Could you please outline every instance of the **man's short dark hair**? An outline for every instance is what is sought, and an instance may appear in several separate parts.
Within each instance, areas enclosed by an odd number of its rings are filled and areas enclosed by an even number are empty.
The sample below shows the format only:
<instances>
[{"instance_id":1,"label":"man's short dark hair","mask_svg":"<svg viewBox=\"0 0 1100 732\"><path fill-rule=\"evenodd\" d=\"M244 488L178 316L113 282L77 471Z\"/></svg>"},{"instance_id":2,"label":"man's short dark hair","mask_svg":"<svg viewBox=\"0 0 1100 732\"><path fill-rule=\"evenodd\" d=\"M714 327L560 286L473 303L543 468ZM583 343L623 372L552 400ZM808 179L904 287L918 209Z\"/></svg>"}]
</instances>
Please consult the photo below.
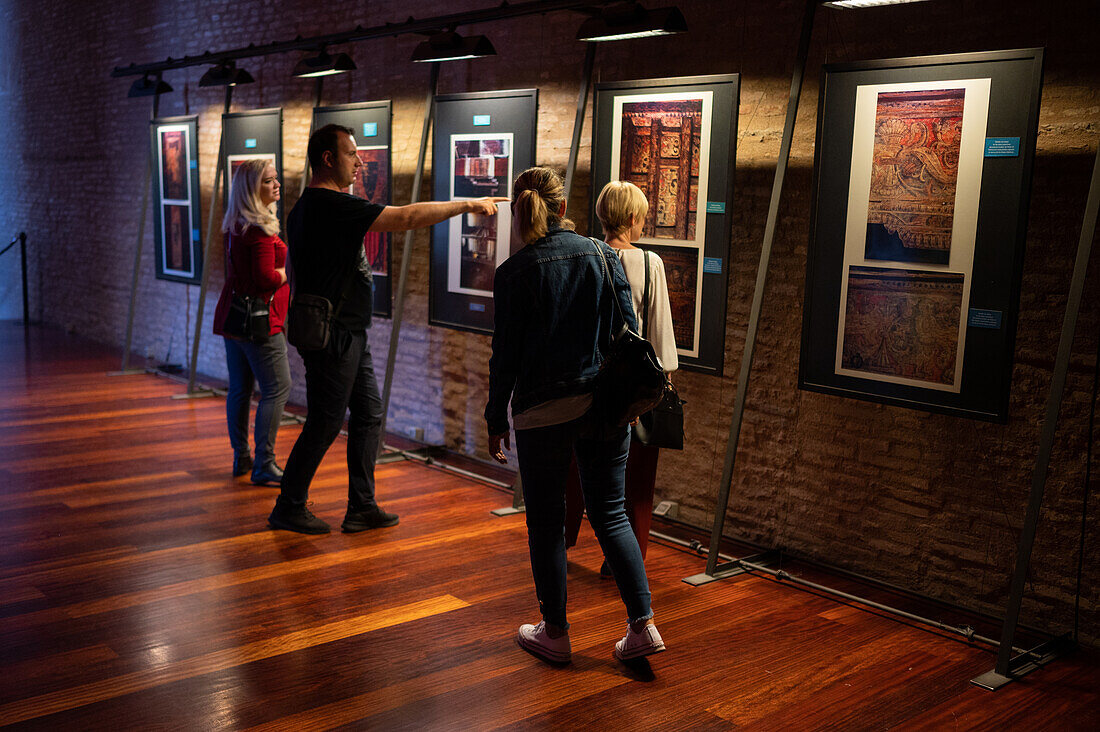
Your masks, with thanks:
<instances>
[{"instance_id":1,"label":"man's short dark hair","mask_svg":"<svg viewBox=\"0 0 1100 732\"><path fill-rule=\"evenodd\" d=\"M353 128L335 124L328 124L313 132L309 139L307 147L307 155L310 165L314 169L325 167L323 161L323 153L327 151L332 153L334 160L338 152L338 142L341 133L352 137L354 133Z\"/></svg>"}]
</instances>

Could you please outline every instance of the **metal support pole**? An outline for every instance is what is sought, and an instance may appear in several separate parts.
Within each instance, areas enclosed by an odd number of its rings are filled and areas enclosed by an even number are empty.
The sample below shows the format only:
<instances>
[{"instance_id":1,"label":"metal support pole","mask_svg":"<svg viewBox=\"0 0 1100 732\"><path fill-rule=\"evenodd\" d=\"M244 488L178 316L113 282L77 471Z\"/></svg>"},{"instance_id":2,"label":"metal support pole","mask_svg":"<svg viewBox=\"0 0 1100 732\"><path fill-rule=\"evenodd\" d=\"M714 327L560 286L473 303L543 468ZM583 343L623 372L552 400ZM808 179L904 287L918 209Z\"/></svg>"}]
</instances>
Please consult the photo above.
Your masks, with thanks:
<instances>
[{"instance_id":1,"label":"metal support pole","mask_svg":"<svg viewBox=\"0 0 1100 732\"><path fill-rule=\"evenodd\" d=\"M21 259L22 292L23 320L24 328L28 327L30 323L29 314L28 282L27 271L26 242L26 232L20 232L18 236L20 245Z\"/></svg>"},{"instance_id":2,"label":"metal support pole","mask_svg":"<svg viewBox=\"0 0 1100 732\"><path fill-rule=\"evenodd\" d=\"M314 101L313 108L315 109L320 106L323 90L324 76L316 78L314 90ZM299 198L304 193L310 173L310 164L307 156L305 161L299 189ZM313 115L311 111L311 116L309 136L310 138L314 131L314 126Z\"/></svg>"},{"instance_id":3,"label":"metal support pole","mask_svg":"<svg viewBox=\"0 0 1100 732\"><path fill-rule=\"evenodd\" d=\"M392 319L392 326L387 357L382 394L382 415L381 434L383 438L379 443L379 455L384 451L387 418L392 386L396 355L402 321L408 275L410 266L413 231L409 230L405 234L402 255L401 266ZM437 88L440 62L433 62L431 66L429 87L425 100L425 111L417 167L414 175L410 203L417 203L419 199L421 183L426 160L428 137L434 114L434 98Z\"/></svg>"},{"instance_id":4,"label":"metal support pole","mask_svg":"<svg viewBox=\"0 0 1100 732\"><path fill-rule=\"evenodd\" d=\"M749 322L741 365L733 417L730 428L706 570L707 576L715 573L719 553L718 549L724 526L743 415L748 383L751 373L757 332L778 215L778 210L789 159L798 106L812 32L817 0L807 0L791 84L785 124L773 187L750 313Z\"/></svg>"},{"instance_id":5,"label":"metal support pole","mask_svg":"<svg viewBox=\"0 0 1100 732\"><path fill-rule=\"evenodd\" d=\"M588 43L583 64L580 89L578 93L577 107L571 144L564 182L566 202L570 197L579 151L580 141L590 88L596 52L597 43Z\"/></svg>"},{"instance_id":6,"label":"metal support pole","mask_svg":"<svg viewBox=\"0 0 1100 732\"><path fill-rule=\"evenodd\" d=\"M201 337L206 293L209 281L211 244L215 227L215 216L218 197L221 191L224 168L224 121L222 121L219 137L219 149L214 183L210 204L203 254L203 271L200 287L198 305L186 393L175 398L189 398L197 396L213 396L213 392L205 389L196 394L195 384L199 348ZM223 115L228 114L230 109L233 86L226 86Z\"/></svg>"},{"instance_id":7,"label":"metal support pole","mask_svg":"<svg viewBox=\"0 0 1100 732\"><path fill-rule=\"evenodd\" d=\"M995 669L971 680L974 684L990 690L995 690L1042 664L1030 656L1020 659L1025 663L1013 662L1012 647L1017 625L1042 503L1047 475L1068 368L1076 324L1082 298L1100 204L1100 146L1098 146L1070 288L1036 461L1034 467L1028 507L1019 541L1015 566L996 665Z\"/></svg>"},{"instance_id":8,"label":"metal support pole","mask_svg":"<svg viewBox=\"0 0 1100 732\"><path fill-rule=\"evenodd\" d=\"M137 240L135 250L128 313L126 335L120 371L114 372L108 375L124 375L140 373L144 373L144 369L130 369L129 365L136 305L137 292L144 239L145 227L149 205L152 169L153 165L151 149L147 156L147 162L143 186L143 193ZM153 99L151 121L157 118L159 111L159 94L154 94Z\"/></svg>"}]
</instances>

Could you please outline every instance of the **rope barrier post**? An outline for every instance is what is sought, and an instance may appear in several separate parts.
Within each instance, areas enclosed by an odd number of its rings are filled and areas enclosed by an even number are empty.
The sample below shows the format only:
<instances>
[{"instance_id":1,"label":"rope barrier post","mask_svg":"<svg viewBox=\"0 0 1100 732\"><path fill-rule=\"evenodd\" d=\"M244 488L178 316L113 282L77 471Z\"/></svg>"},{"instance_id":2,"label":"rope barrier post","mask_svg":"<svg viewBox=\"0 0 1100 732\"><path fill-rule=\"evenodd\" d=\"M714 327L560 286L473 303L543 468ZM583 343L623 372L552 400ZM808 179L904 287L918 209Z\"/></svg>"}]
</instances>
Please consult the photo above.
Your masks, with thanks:
<instances>
[{"instance_id":1,"label":"rope barrier post","mask_svg":"<svg viewBox=\"0 0 1100 732\"><path fill-rule=\"evenodd\" d=\"M214 183L210 204L203 254L203 272L200 285L199 297L186 392L173 398L192 398L214 396L214 391L204 388L197 391L195 385L199 347L201 338L205 301L210 275L210 253L215 223L216 206L225 171L224 160L224 119L222 119L219 137L219 149ZM229 113L232 97L233 85L226 86L223 116Z\"/></svg>"}]
</instances>

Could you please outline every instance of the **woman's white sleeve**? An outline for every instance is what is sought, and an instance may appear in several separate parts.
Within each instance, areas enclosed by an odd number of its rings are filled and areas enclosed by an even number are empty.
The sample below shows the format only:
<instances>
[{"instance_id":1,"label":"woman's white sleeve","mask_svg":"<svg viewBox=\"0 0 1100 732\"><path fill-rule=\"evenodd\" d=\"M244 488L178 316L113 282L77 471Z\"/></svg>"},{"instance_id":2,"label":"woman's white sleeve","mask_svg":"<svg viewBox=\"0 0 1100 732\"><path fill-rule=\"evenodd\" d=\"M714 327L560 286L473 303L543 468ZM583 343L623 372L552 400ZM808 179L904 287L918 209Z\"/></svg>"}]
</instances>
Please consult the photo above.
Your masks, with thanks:
<instances>
[{"instance_id":1,"label":"woman's white sleeve","mask_svg":"<svg viewBox=\"0 0 1100 732\"><path fill-rule=\"evenodd\" d=\"M650 252L651 272L651 285L649 309L650 321L648 339L652 344L664 370L670 372L678 369L678 360L665 271L663 263L658 256Z\"/></svg>"}]
</instances>

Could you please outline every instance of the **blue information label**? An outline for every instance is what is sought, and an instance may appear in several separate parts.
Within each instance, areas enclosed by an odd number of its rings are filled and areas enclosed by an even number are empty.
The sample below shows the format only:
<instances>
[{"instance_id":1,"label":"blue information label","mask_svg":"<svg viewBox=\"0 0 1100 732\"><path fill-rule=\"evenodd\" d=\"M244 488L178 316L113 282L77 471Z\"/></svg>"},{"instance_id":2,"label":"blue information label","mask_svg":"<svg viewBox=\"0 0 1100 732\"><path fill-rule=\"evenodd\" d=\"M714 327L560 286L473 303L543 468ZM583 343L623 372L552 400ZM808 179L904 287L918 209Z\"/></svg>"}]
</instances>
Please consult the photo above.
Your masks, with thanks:
<instances>
[{"instance_id":1,"label":"blue information label","mask_svg":"<svg viewBox=\"0 0 1100 732\"><path fill-rule=\"evenodd\" d=\"M974 327L999 330L1002 325L1002 311L973 308L969 308L968 325Z\"/></svg>"},{"instance_id":2,"label":"blue information label","mask_svg":"<svg viewBox=\"0 0 1100 732\"><path fill-rule=\"evenodd\" d=\"M1015 157L1019 156L1020 148L1020 137L987 137L985 140L985 157Z\"/></svg>"},{"instance_id":3,"label":"blue information label","mask_svg":"<svg viewBox=\"0 0 1100 732\"><path fill-rule=\"evenodd\" d=\"M473 115L473 126L491 126L491 115Z\"/></svg>"},{"instance_id":4,"label":"blue information label","mask_svg":"<svg viewBox=\"0 0 1100 732\"><path fill-rule=\"evenodd\" d=\"M197 160L191 160L189 163L189 168L192 169L197 169Z\"/></svg>"},{"instance_id":5,"label":"blue information label","mask_svg":"<svg viewBox=\"0 0 1100 732\"><path fill-rule=\"evenodd\" d=\"M363 137L372 137L377 136L378 132L378 126L376 122L364 122L363 125Z\"/></svg>"},{"instance_id":6,"label":"blue information label","mask_svg":"<svg viewBox=\"0 0 1100 732\"><path fill-rule=\"evenodd\" d=\"M252 149L257 147L257 142L256 138L246 138L244 144L244 148Z\"/></svg>"},{"instance_id":7,"label":"blue information label","mask_svg":"<svg viewBox=\"0 0 1100 732\"><path fill-rule=\"evenodd\" d=\"M720 258L710 257L704 257L703 262L703 269L704 273L715 274L722 274L722 261Z\"/></svg>"},{"instance_id":8,"label":"blue information label","mask_svg":"<svg viewBox=\"0 0 1100 732\"><path fill-rule=\"evenodd\" d=\"M195 228L197 229L192 229L192 240L196 242L200 240L200 233L199 229Z\"/></svg>"},{"instance_id":9,"label":"blue information label","mask_svg":"<svg viewBox=\"0 0 1100 732\"><path fill-rule=\"evenodd\" d=\"M478 303L472 302L468 304L470 310L476 312L485 312L485 305L482 303Z\"/></svg>"},{"instance_id":10,"label":"blue information label","mask_svg":"<svg viewBox=\"0 0 1100 732\"><path fill-rule=\"evenodd\" d=\"M718 202L708 201L706 204L706 213L712 213L725 214L725 202Z\"/></svg>"}]
</instances>

